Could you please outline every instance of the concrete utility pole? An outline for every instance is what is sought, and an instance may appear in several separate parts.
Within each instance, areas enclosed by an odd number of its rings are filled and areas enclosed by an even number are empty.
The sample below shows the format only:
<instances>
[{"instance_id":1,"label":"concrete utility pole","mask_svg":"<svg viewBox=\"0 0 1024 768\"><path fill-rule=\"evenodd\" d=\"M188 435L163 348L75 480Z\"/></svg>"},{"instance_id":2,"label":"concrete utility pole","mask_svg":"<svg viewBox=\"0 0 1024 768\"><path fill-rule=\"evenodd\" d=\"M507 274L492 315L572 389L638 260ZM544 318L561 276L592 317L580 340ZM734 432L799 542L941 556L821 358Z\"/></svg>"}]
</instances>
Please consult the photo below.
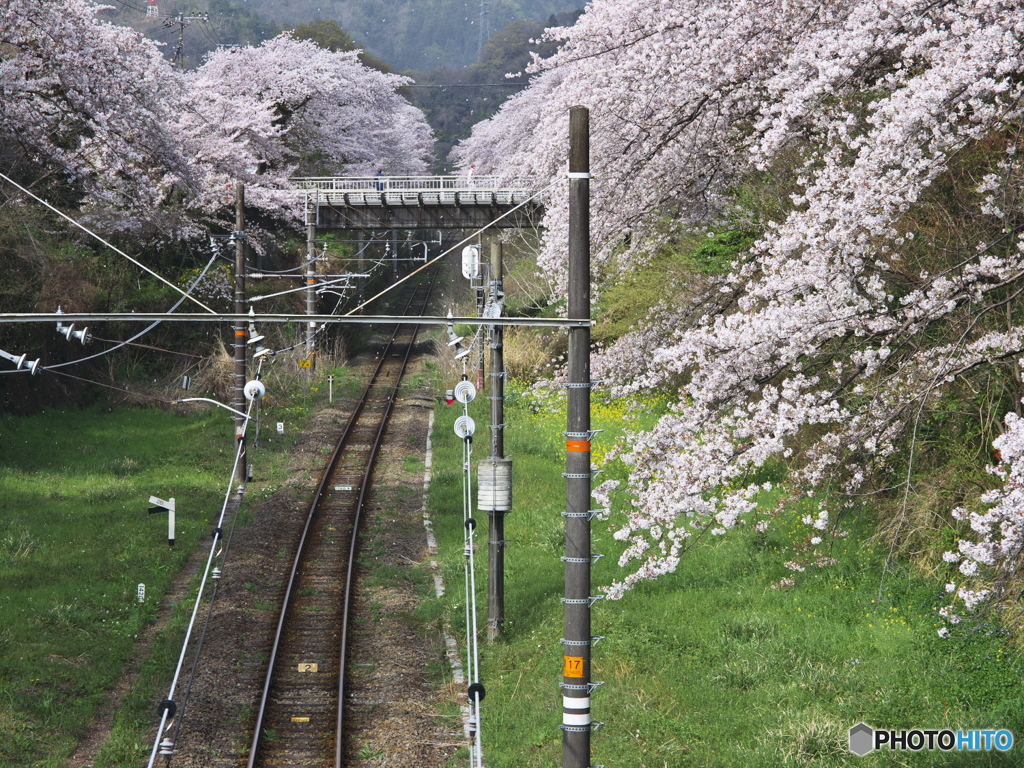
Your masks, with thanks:
<instances>
[{"instance_id":1,"label":"concrete utility pole","mask_svg":"<svg viewBox=\"0 0 1024 768\"><path fill-rule=\"evenodd\" d=\"M488 639L493 640L499 636L505 619L504 598L504 551L506 542L504 535L504 517L511 510L512 490L512 461L504 457L504 395L503 326L496 324L491 329L490 402L491 456L479 463L479 477L480 509L488 512L489 520ZM496 315L503 310L504 295L503 282L502 244L496 239L491 242L490 258L491 276L491 293L489 306Z\"/></svg>"},{"instance_id":2,"label":"concrete utility pole","mask_svg":"<svg viewBox=\"0 0 1024 768\"><path fill-rule=\"evenodd\" d=\"M588 325L569 329L568 346L568 400L566 442L566 534L564 618L563 697L563 768L590 768L591 709L591 607L594 601L591 595L591 521L590 330ZM570 109L568 301L568 315L570 319L590 320L589 111L578 105Z\"/></svg>"},{"instance_id":3,"label":"concrete utility pole","mask_svg":"<svg viewBox=\"0 0 1024 768\"><path fill-rule=\"evenodd\" d=\"M317 205L311 207L307 206L306 216L307 232L307 262L305 275L306 281L305 297L306 301L306 314L312 316L317 314L317 305L315 288L317 271L316 264ZM314 346L316 322L308 322L306 326L305 343L307 359L312 360L314 355ZM312 368L306 368L306 374L307 380L312 374Z\"/></svg>"},{"instance_id":4,"label":"concrete utility pole","mask_svg":"<svg viewBox=\"0 0 1024 768\"><path fill-rule=\"evenodd\" d=\"M480 22L478 46L478 59L481 56L490 38L490 15L489 0L481 0L480 15Z\"/></svg>"},{"instance_id":5,"label":"concrete utility pole","mask_svg":"<svg viewBox=\"0 0 1024 768\"><path fill-rule=\"evenodd\" d=\"M391 229L391 255L393 279L397 280L398 278L399 251L398 238L398 229Z\"/></svg>"},{"instance_id":6,"label":"concrete utility pole","mask_svg":"<svg viewBox=\"0 0 1024 768\"><path fill-rule=\"evenodd\" d=\"M235 245L235 283L234 310L236 315L241 316L246 314L246 282L244 199L244 184L238 181L235 186L236 222L234 235ZM234 327L234 367L233 406L236 411L246 412L246 399L244 391L246 380L247 333L246 325L242 323ZM244 433L245 427L245 418L236 415L236 439L240 449L237 474L237 480L242 486L247 482L248 472Z\"/></svg>"},{"instance_id":7,"label":"concrete utility pole","mask_svg":"<svg viewBox=\"0 0 1024 768\"><path fill-rule=\"evenodd\" d=\"M365 302L365 295L366 273L364 251L366 247L365 240L365 231L359 228L358 233L357 253L358 259L358 304L361 305Z\"/></svg>"}]
</instances>

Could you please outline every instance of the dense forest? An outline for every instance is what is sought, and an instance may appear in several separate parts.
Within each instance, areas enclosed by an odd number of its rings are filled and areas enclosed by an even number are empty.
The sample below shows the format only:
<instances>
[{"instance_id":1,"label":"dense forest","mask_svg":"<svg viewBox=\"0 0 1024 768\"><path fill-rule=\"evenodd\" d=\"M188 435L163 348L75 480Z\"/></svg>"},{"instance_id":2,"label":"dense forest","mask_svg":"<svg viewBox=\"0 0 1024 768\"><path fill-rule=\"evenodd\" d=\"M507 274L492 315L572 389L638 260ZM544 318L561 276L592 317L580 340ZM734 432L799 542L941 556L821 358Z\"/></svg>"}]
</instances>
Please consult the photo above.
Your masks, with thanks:
<instances>
[{"instance_id":1,"label":"dense forest","mask_svg":"<svg viewBox=\"0 0 1024 768\"><path fill-rule=\"evenodd\" d=\"M515 21L545 22L553 15L582 9L584 3L573 0L427 0L410 1L352 0L329 3L311 0L204 0L198 3L175 0L161 0L159 7L160 21L145 18L145 2L122 0L111 10L120 23L129 23L174 48L179 31L175 24L164 27L163 18L209 12L209 21L194 21L195 29L186 43L186 55L194 59L200 51L217 44L253 44L271 37L278 30L323 19L336 22L354 37L356 45L399 71L469 66L479 60L489 39Z\"/></svg>"},{"instance_id":2,"label":"dense forest","mask_svg":"<svg viewBox=\"0 0 1024 768\"><path fill-rule=\"evenodd\" d=\"M544 14L548 5L573 6L570 0L559 3L492 3L484 39L475 38L462 56L442 47L465 43L466 37L450 34L451 24L427 21L448 12L439 4L424 3L398 9L396 16L413 14L430 28L437 27L440 38L433 55L423 55L424 35L405 40L401 36L407 25L383 28L379 40L357 31L366 12L359 3L334 4L346 12L335 17L324 17L321 5L273 2L243 3L238 0L210 0L197 6L166 0L158 5L159 16L147 16L141 3L123 2L101 13L104 18L132 28L159 43L166 56L182 68L191 69L201 65L204 57L215 50L233 46L258 45L284 30L332 51L358 50L361 63L387 73L401 70L415 82L403 93L424 112L436 135L435 168L442 171L451 167L444 161L453 144L468 136L473 124L491 116L506 99L521 90L529 80L525 70L534 55L550 56L558 44L542 40L544 29L571 26L582 13L582 7Z\"/></svg>"},{"instance_id":3,"label":"dense forest","mask_svg":"<svg viewBox=\"0 0 1024 768\"><path fill-rule=\"evenodd\" d=\"M495 33L517 20L544 21L555 13L582 8L585 3L575 0L394 0L343 0L327 4L318 0L252 0L247 4L262 16L278 23L294 24L320 18L334 19L354 36L356 42L398 70L425 70L441 66L458 67L469 65L477 61L488 39Z\"/></svg>"}]
</instances>

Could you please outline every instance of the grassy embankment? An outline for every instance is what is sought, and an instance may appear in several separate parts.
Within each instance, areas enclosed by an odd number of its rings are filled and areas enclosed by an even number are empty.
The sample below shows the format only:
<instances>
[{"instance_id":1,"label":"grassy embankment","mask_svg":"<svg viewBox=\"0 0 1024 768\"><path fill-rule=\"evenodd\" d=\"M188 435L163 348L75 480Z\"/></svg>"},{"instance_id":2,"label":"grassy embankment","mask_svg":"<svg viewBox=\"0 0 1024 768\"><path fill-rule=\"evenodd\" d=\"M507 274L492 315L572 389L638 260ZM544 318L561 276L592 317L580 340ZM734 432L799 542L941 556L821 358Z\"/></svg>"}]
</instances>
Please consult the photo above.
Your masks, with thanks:
<instances>
[{"instance_id":1,"label":"grassy embankment","mask_svg":"<svg viewBox=\"0 0 1024 768\"><path fill-rule=\"evenodd\" d=\"M770 585L793 574L784 567L804 509L791 508L767 534L741 529L720 538L707 537L686 554L677 573L640 586L620 601L599 601L594 608L594 632L607 637L595 647L593 680L605 682L593 695L594 718L606 724L592 736L594 765L774 768L781 766L1007 766L1023 764L1024 743L1005 753L874 753L858 759L847 751L847 729L861 720L879 728L1005 728L1024 739L1024 662L996 623L981 618L959 625L948 639L939 638L937 609L946 601L942 582L924 579L907 566L884 567L887 550L874 542L872 521L848 521L851 536L834 544L838 565L801 575L793 588L776 590ZM519 389L506 405L506 451L514 460L514 509L506 521L506 626L500 642L482 645L482 676L487 692L483 713L483 744L491 768L529 768L561 764L560 697L564 534L564 402L560 394L539 405ZM445 559L445 575L454 604L462 594L461 447L451 428L460 407L440 407L434 433L435 456L431 503ZM593 427L608 429L597 440L597 456L621 435L625 411L636 408L642 420L655 418L659 403L603 402L596 398ZM608 584L621 572L616 563L623 545L612 538L609 522L594 522L594 551L606 555L594 566L594 584ZM486 611L486 528L479 528L478 580L481 629ZM478 438L474 459L486 455L486 398L473 402ZM461 606L454 605L453 627L462 627ZM621 476L622 468L611 465L603 478Z\"/></svg>"},{"instance_id":2,"label":"grassy embankment","mask_svg":"<svg viewBox=\"0 0 1024 768\"><path fill-rule=\"evenodd\" d=\"M233 459L233 424L229 413L216 408L192 417L160 410L96 408L84 411L51 411L31 417L0 417L0 767L63 766L88 727L108 691L136 651L135 640L153 619L171 582L198 546L205 550L226 491ZM141 678L117 716L110 739L95 767L137 764L151 747L148 736L155 724L155 704L165 696L193 604L186 600L176 606L165 629L157 636L143 663ZM259 450L250 452L262 482L252 483L240 516L244 524L249 504L274 491L283 480L288 449L294 444L310 407L327 393L322 382L295 396L277 395L275 407L267 410ZM176 547L167 547L167 515L147 515L149 495L177 499ZM349 386L349 369L335 369L335 397ZM273 432L272 421L286 422L284 437ZM145 603L137 602L138 584L145 584Z\"/></svg>"}]
</instances>

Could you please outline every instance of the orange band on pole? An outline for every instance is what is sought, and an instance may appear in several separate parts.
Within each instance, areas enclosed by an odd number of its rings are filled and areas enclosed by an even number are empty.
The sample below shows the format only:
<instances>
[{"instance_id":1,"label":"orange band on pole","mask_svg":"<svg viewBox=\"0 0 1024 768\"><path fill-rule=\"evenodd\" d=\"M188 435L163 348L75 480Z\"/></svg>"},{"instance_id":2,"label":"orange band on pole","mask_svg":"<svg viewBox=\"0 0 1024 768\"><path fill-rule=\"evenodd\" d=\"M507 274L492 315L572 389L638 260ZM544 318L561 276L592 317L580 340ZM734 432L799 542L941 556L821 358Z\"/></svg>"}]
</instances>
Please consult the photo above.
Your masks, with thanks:
<instances>
[{"instance_id":1,"label":"orange band on pole","mask_svg":"<svg viewBox=\"0 0 1024 768\"><path fill-rule=\"evenodd\" d=\"M246 335L246 331L244 330L236 330L235 333L236 336L244 336Z\"/></svg>"},{"instance_id":2,"label":"orange band on pole","mask_svg":"<svg viewBox=\"0 0 1024 768\"><path fill-rule=\"evenodd\" d=\"M566 440L566 450L572 452L586 452L591 450L591 446L590 441L582 440Z\"/></svg>"}]
</instances>

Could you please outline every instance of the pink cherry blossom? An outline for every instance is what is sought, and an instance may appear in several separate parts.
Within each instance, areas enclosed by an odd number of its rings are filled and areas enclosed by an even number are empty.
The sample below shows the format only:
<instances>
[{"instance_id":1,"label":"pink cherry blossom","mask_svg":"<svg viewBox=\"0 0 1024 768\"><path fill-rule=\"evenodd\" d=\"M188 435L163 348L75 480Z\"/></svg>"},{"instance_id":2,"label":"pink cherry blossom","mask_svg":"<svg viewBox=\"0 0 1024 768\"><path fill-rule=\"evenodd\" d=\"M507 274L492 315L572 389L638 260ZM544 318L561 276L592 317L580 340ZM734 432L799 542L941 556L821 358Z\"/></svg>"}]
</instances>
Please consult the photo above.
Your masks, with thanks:
<instances>
[{"instance_id":1,"label":"pink cherry blossom","mask_svg":"<svg viewBox=\"0 0 1024 768\"><path fill-rule=\"evenodd\" d=\"M1024 116L1024 6L1009 0L934 3L923 0L766 0L593 0L575 27L548 32L562 47L552 58L534 62L535 80L453 152L455 160L508 176L530 172L556 182L547 205L540 263L557 295L566 286L567 194L565 175L568 109L578 103L590 108L594 293L680 233L713 232L727 216L758 235L721 278L701 277L657 305L648 321L601 352L593 370L622 394L660 387L678 394L676 402L652 429L631 435L628 445L614 454L629 467L628 501L619 505L615 536L627 544L620 563L634 569L610 588L615 597L638 581L674 571L689 539L700 531L728 532L741 520L758 517L760 485L749 478L770 464L785 463L791 489L848 505L887 481L899 492L914 470L916 428L950 385L1021 354L1024 326L994 321L1024 276L1024 256L1014 226L1022 212L1016 126ZM995 159L949 212L969 235L968 241L926 242L914 223L933 214L936 183L948 183L957 158L984 145ZM733 191L757 173L792 180L791 203L772 220L754 220ZM956 553L961 569L995 566L1008 551L967 543ZM979 536L1016 535L1000 514L971 521ZM809 519L814 539L836 534L834 515Z\"/></svg>"}]
</instances>

